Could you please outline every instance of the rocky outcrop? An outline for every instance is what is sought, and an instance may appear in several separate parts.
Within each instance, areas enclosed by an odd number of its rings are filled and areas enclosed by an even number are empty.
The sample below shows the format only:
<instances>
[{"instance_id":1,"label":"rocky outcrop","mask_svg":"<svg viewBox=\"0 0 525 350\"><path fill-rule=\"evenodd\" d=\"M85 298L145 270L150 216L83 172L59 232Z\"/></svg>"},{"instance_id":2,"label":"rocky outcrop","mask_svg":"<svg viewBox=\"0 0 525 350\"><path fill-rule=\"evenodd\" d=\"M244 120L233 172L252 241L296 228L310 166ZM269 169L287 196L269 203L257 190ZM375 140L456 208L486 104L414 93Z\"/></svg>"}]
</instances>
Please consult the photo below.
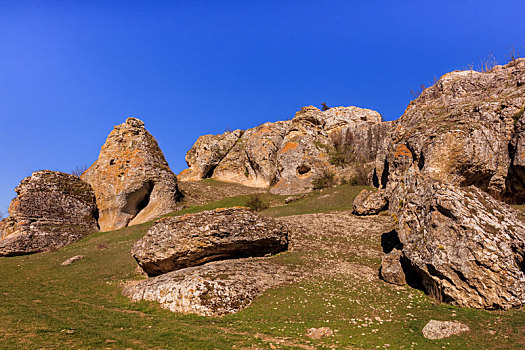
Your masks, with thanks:
<instances>
[{"instance_id":1,"label":"rocky outcrop","mask_svg":"<svg viewBox=\"0 0 525 350\"><path fill-rule=\"evenodd\" d=\"M421 95L408 106L404 114L396 121L391 133L381 148L376 163L373 182L377 186L386 187L389 181L395 181L396 176L401 176L408 167L416 165L423 173L436 180L460 186L474 185L500 199L522 203L525 199L524 143L525 117L525 59L517 59L504 66L497 66L488 72L466 71L456 71L444 75L432 86L423 91Z\"/></svg>"},{"instance_id":2,"label":"rocky outcrop","mask_svg":"<svg viewBox=\"0 0 525 350\"><path fill-rule=\"evenodd\" d=\"M363 189L354 200L353 205L353 213L357 215L372 215L377 214L382 211L387 209L388 205L388 197L386 191L380 190L376 191L372 191Z\"/></svg>"},{"instance_id":3,"label":"rocky outcrop","mask_svg":"<svg viewBox=\"0 0 525 350\"><path fill-rule=\"evenodd\" d=\"M302 108L292 120L264 124L244 132L237 131L214 136L210 135L202 136L188 152L186 158L189 167L178 176L182 180L195 180L208 177L225 182L232 182L254 187L271 188L271 192L279 194L293 194L310 191L313 187L312 180L326 172L334 173L340 179L352 179L363 167L372 169L366 164L374 161L379 148L390 129L391 122L382 122L380 114L371 110L354 107L336 107L323 111L311 106Z\"/></svg>"},{"instance_id":4,"label":"rocky outcrop","mask_svg":"<svg viewBox=\"0 0 525 350\"><path fill-rule=\"evenodd\" d=\"M249 306L255 297L261 294L267 289L288 283L294 280L294 273L283 266L272 263L266 259L249 259L242 259L213 262L200 266L187 268L175 271L145 280L125 289L122 293L135 301L145 300L159 302L161 306L174 312L198 314L204 316L219 316L230 313L234 313Z\"/></svg>"},{"instance_id":5,"label":"rocky outcrop","mask_svg":"<svg viewBox=\"0 0 525 350\"><path fill-rule=\"evenodd\" d=\"M271 254L286 250L288 243L288 233L286 227L271 218L262 216L246 208L227 208L176 217L164 218L156 221L144 237L135 243L132 253L139 265L149 276L153 276L184 268L203 264L210 261L243 257L253 257Z\"/></svg>"},{"instance_id":6,"label":"rocky outcrop","mask_svg":"<svg viewBox=\"0 0 525 350\"><path fill-rule=\"evenodd\" d=\"M89 185L73 175L52 171L45 170L35 172L29 177L22 180L15 190L17 196L11 203L9 207L9 217L0 222L0 256L18 255L53 250L77 241L90 233L97 231L97 210L93 190Z\"/></svg>"},{"instance_id":7,"label":"rocky outcrop","mask_svg":"<svg viewBox=\"0 0 525 350\"><path fill-rule=\"evenodd\" d=\"M143 122L135 118L128 118L125 123L116 126L110 134L101 149L99 157L83 175L82 179L91 185L94 189L99 211L99 224L102 231L107 231L145 222L180 208L179 202L181 195L178 189L176 176L171 171L155 139L145 128Z\"/></svg>"},{"instance_id":8,"label":"rocky outcrop","mask_svg":"<svg viewBox=\"0 0 525 350\"><path fill-rule=\"evenodd\" d=\"M194 145L187 153L185 158L189 168L179 174L179 180L184 181L193 181L205 178L209 178L222 159L228 154L245 131L240 130L236 130L232 132L226 132L220 135L204 135L198 138Z\"/></svg>"},{"instance_id":9,"label":"rocky outcrop","mask_svg":"<svg viewBox=\"0 0 525 350\"><path fill-rule=\"evenodd\" d=\"M524 306L525 300L525 225L519 218L515 210L475 187L461 188L438 182L420 174L416 167L412 167L406 172L403 180L397 182L390 200L390 210L393 216L398 222L397 233L402 254L400 261L406 273L407 284L418 284L431 295L441 300L460 306L490 309L505 309Z\"/></svg>"}]
</instances>

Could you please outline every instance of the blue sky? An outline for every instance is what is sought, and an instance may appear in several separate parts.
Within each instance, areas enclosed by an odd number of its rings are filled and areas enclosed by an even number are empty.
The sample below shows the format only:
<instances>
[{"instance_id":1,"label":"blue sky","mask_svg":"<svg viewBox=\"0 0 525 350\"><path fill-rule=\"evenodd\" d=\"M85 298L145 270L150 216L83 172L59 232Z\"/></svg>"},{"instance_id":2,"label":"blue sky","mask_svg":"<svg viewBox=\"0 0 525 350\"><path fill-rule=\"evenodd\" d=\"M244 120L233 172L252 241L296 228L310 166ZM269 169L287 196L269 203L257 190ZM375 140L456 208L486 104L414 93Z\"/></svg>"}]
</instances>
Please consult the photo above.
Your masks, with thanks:
<instances>
[{"instance_id":1,"label":"blue sky","mask_svg":"<svg viewBox=\"0 0 525 350\"><path fill-rule=\"evenodd\" d=\"M132 115L141 118L158 141L173 171L177 173L185 168L184 155L200 134L223 133L226 128L249 128L265 122L291 118L301 106L325 102L330 106L353 105L375 109L387 120L398 119L412 98L410 91L449 71L478 65L491 54L502 64L512 46L525 54L525 1L203 1L0 1L0 146L2 158L0 169L0 211L6 213L16 185L34 170L47 169L69 172L76 167L92 164L112 127Z\"/></svg>"}]
</instances>

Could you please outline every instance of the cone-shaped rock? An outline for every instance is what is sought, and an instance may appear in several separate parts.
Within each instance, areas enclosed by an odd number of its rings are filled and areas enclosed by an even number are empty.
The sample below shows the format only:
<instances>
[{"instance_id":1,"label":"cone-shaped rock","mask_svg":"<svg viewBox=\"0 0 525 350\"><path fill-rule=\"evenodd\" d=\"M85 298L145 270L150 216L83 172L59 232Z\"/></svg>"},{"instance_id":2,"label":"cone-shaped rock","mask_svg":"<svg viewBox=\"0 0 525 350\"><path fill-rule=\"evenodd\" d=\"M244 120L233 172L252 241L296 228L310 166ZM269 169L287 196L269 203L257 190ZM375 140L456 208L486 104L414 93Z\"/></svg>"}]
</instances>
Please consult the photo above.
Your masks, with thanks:
<instances>
[{"instance_id":1,"label":"cone-shaped rock","mask_svg":"<svg viewBox=\"0 0 525 350\"><path fill-rule=\"evenodd\" d=\"M72 175L53 171L44 170L35 172L31 176L24 179L15 189L17 196L11 203L9 209L10 216L0 222L0 256L18 255L53 250L77 241L90 233L98 230L96 217L97 213L94 194L92 188L77 177Z\"/></svg>"},{"instance_id":2,"label":"cone-shaped rock","mask_svg":"<svg viewBox=\"0 0 525 350\"><path fill-rule=\"evenodd\" d=\"M177 181L155 139L145 128L143 122L135 118L128 118L125 123L116 126L110 134L102 147L98 160L82 175L82 179L90 184L94 189L99 211L99 224L102 231L107 231L145 222L180 208L179 200L181 196L177 186Z\"/></svg>"}]
</instances>

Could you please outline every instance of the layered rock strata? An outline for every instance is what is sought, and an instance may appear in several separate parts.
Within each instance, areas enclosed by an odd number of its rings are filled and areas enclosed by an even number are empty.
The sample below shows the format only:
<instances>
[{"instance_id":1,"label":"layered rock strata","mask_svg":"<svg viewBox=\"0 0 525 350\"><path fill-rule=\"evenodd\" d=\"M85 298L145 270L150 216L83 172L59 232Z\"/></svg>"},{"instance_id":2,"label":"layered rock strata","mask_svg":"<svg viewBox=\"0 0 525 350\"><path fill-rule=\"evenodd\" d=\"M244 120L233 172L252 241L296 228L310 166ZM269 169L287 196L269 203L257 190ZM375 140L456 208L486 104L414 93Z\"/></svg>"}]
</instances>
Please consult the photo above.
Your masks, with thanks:
<instances>
[{"instance_id":1,"label":"layered rock strata","mask_svg":"<svg viewBox=\"0 0 525 350\"><path fill-rule=\"evenodd\" d=\"M0 256L18 255L53 250L77 241L88 234L98 230L97 221L97 210L94 193L91 186L72 175L53 171L44 170L35 172L29 177L22 180L15 190L17 196L11 203L9 207L9 217L0 222Z\"/></svg>"},{"instance_id":2,"label":"layered rock strata","mask_svg":"<svg viewBox=\"0 0 525 350\"><path fill-rule=\"evenodd\" d=\"M99 211L99 224L102 231L107 231L145 222L156 218L180 208L180 202L181 195L177 186L177 178L170 169L166 160L155 139L145 128L143 122L135 118L128 118L125 123L116 126L110 134L101 149L99 157L83 175L82 179L91 185L94 189Z\"/></svg>"}]
</instances>

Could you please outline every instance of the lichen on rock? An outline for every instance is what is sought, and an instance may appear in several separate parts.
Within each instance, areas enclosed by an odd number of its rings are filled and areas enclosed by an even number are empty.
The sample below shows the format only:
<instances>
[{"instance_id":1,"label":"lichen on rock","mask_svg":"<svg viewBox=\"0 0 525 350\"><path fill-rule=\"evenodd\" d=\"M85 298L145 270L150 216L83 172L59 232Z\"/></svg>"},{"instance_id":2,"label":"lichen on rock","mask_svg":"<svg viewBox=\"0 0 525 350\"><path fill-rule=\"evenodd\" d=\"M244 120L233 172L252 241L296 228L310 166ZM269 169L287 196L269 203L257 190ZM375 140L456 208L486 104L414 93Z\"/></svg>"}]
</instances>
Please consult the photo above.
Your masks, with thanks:
<instances>
[{"instance_id":1,"label":"lichen on rock","mask_svg":"<svg viewBox=\"0 0 525 350\"><path fill-rule=\"evenodd\" d=\"M82 181L78 177L68 174L46 170L36 172L22 180L15 190L17 196L11 203L9 209L9 217L0 222L0 256L20 255L57 249L63 246L76 242L88 234L98 230L97 221L97 210L94 193L90 185Z\"/></svg>"},{"instance_id":2,"label":"lichen on rock","mask_svg":"<svg viewBox=\"0 0 525 350\"><path fill-rule=\"evenodd\" d=\"M128 118L125 123L115 126L102 147L98 158L82 176L83 180L89 183L94 189L99 211L99 224L102 231L107 231L145 222L154 219L177 209L181 207L180 202L181 195L177 186L177 179L170 169L156 141L150 133L146 130L142 121L135 118Z\"/></svg>"}]
</instances>

